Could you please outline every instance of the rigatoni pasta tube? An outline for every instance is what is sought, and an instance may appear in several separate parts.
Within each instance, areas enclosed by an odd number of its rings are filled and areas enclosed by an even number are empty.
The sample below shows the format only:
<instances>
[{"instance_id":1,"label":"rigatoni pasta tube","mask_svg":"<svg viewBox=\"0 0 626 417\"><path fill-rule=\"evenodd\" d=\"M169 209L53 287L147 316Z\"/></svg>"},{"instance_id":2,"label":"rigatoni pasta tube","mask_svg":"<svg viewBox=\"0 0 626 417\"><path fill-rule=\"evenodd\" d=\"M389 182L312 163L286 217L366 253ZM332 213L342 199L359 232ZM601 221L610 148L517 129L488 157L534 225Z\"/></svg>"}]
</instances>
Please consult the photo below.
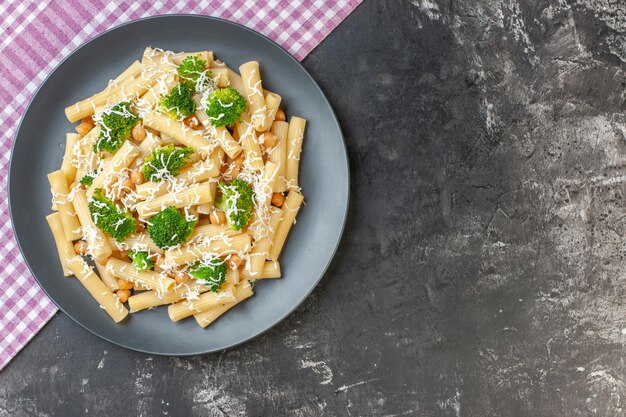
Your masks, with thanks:
<instances>
[{"instance_id":1,"label":"rigatoni pasta tube","mask_svg":"<svg viewBox=\"0 0 626 417\"><path fill-rule=\"evenodd\" d=\"M281 96L275 93L270 92L265 95L265 100L267 111L268 122L270 126L274 120L282 99Z\"/></svg>"},{"instance_id":2,"label":"rigatoni pasta tube","mask_svg":"<svg viewBox=\"0 0 626 417\"><path fill-rule=\"evenodd\" d=\"M278 261L266 261L263 266L260 278L255 279L273 279L281 277L281 272L280 265Z\"/></svg>"},{"instance_id":3,"label":"rigatoni pasta tube","mask_svg":"<svg viewBox=\"0 0 626 417\"><path fill-rule=\"evenodd\" d=\"M188 242L192 243L194 242L199 243L207 239L216 240L226 237L237 235L241 233L241 231L235 230L230 227L223 225L208 224L204 225L195 227L193 231L188 240Z\"/></svg>"},{"instance_id":4,"label":"rigatoni pasta tube","mask_svg":"<svg viewBox=\"0 0 626 417\"><path fill-rule=\"evenodd\" d=\"M113 238L109 236L108 241L110 246L119 250L131 250L146 251L152 253L163 253L163 250L157 246L147 234L142 233L130 236L123 242L118 242Z\"/></svg>"},{"instance_id":5,"label":"rigatoni pasta tube","mask_svg":"<svg viewBox=\"0 0 626 417\"><path fill-rule=\"evenodd\" d=\"M243 150L246 161L252 169L253 171L257 171L263 168L263 158L262 151L258 143L256 132L251 124L250 124L243 121L236 124L235 128L237 129L243 146Z\"/></svg>"},{"instance_id":6,"label":"rigatoni pasta tube","mask_svg":"<svg viewBox=\"0 0 626 417\"><path fill-rule=\"evenodd\" d=\"M122 73L118 77L113 83L100 92L90 97L65 108L65 112L67 119L71 122L75 122L94 113L95 107L100 106L106 103L108 98L122 90L127 86L133 83L137 77L142 73L142 67L137 60L128 68Z\"/></svg>"},{"instance_id":7,"label":"rigatoni pasta tube","mask_svg":"<svg viewBox=\"0 0 626 417\"><path fill-rule=\"evenodd\" d=\"M233 288L230 284L225 288L216 293L212 292L206 292L200 295L197 299L180 301L168 307L168 314L171 320L175 322L213 307L237 301L233 292Z\"/></svg>"},{"instance_id":8,"label":"rigatoni pasta tube","mask_svg":"<svg viewBox=\"0 0 626 417\"><path fill-rule=\"evenodd\" d=\"M72 201L77 215L80 221L82 228L83 237L86 241L91 254L97 262L101 262L111 256L112 252L111 248L105 235L95 224L92 220L88 205L87 197L85 191L81 189L77 189L74 193Z\"/></svg>"},{"instance_id":9,"label":"rigatoni pasta tube","mask_svg":"<svg viewBox=\"0 0 626 417\"><path fill-rule=\"evenodd\" d=\"M245 265L242 271L242 275L244 278L255 279L261 276L264 267L265 261L269 254L269 250L272 244L275 233L283 215L283 210L276 208L272 208L270 215L270 219L267 227L268 231L264 237L256 241L249 255Z\"/></svg>"},{"instance_id":10,"label":"rigatoni pasta tube","mask_svg":"<svg viewBox=\"0 0 626 417\"><path fill-rule=\"evenodd\" d=\"M131 313L163 305L172 304L188 297L192 293L200 294L207 291L206 287L196 283L193 283L189 285L183 285L165 293L160 293L156 291L148 291L129 297L128 301Z\"/></svg>"},{"instance_id":11,"label":"rigatoni pasta tube","mask_svg":"<svg viewBox=\"0 0 626 417\"><path fill-rule=\"evenodd\" d=\"M119 290L119 286L115 277L107 271L105 266L97 262L94 262L101 280L113 291Z\"/></svg>"},{"instance_id":12,"label":"rigatoni pasta tube","mask_svg":"<svg viewBox=\"0 0 626 417\"><path fill-rule=\"evenodd\" d=\"M198 131L188 128L178 121L173 119L166 115L165 115L153 111L145 113L143 121L145 126L146 126L171 136L183 145L192 147L195 151L208 156L212 150L211 146L207 139Z\"/></svg>"},{"instance_id":13,"label":"rigatoni pasta tube","mask_svg":"<svg viewBox=\"0 0 626 417\"><path fill-rule=\"evenodd\" d=\"M229 268L227 271L226 278L225 282L226 282L233 285L237 285L239 282L239 270L237 269L233 269Z\"/></svg>"},{"instance_id":14,"label":"rigatoni pasta tube","mask_svg":"<svg viewBox=\"0 0 626 417\"><path fill-rule=\"evenodd\" d=\"M209 254L217 256L222 256L234 253L244 252L250 247L251 241L250 236L246 233L237 235L222 239L211 241L205 244L192 244L176 249L171 249L165 253L165 265L181 265L190 263L202 259Z\"/></svg>"},{"instance_id":15,"label":"rigatoni pasta tube","mask_svg":"<svg viewBox=\"0 0 626 417\"><path fill-rule=\"evenodd\" d=\"M243 149L236 140L235 141L229 131L224 127L215 127L215 132L217 139L219 145L229 157L233 159L237 157L241 153Z\"/></svg>"},{"instance_id":16,"label":"rigatoni pasta tube","mask_svg":"<svg viewBox=\"0 0 626 417\"><path fill-rule=\"evenodd\" d=\"M199 52L190 52L178 53L171 55L170 59L177 65L180 65L185 58L190 57L195 57L199 56L199 60L200 59L205 61L207 67L213 65L213 51L201 51Z\"/></svg>"},{"instance_id":17,"label":"rigatoni pasta tube","mask_svg":"<svg viewBox=\"0 0 626 417\"><path fill-rule=\"evenodd\" d=\"M199 161L188 167L181 170L179 174L171 181L167 180L156 182L149 181L137 186L136 191L140 198L144 199L157 197L167 193L169 189L174 188L174 184L178 187L200 182L218 176L220 171L220 166L211 158Z\"/></svg>"},{"instance_id":18,"label":"rigatoni pasta tube","mask_svg":"<svg viewBox=\"0 0 626 417\"><path fill-rule=\"evenodd\" d=\"M306 119L294 116L290 119L288 135L287 155L286 178L289 189L298 189L298 185L299 163L304 133L306 125Z\"/></svg>"},{"instance_id":19,"label":"rigatoni pasta tube","mask_svg":"<svg viewBox=\"0 0 626 417\"><path fill-rule=\"evenodd\" d=\"M140 153L139 148L131 142L127 140L123 144L113 156L103 169L97 174L87 192L88 197L92 197L96 189L101 188L107 185L106 182L111 181L116 173L119 173L130 165Z\"/></svg>"},{"instance_id":20,"label":"rigatoni pasta tube","mask_svg":"<svg viewBox=\"0 0 626 417\"><path fill-rule=\"evenodd\" d=\"M279 257L289 232L294 222L296 216L302 204L304 197L296 191L290 191L283 205L283 217L278 226L275 233L272 245L269 251L269 259L276 261Z\"/></svg>"},{"instance_id":21,"label":"rigatoni pasta tube","mask_svg":"<svg viewBox=\"0 0 626 417\"><path fill-rule=\"evenodd\" d=\"M175 282L172 278L165 277L158 273L153 271L146 271L138 272L134 266L130 263L111 257L106 264L106 268L109 273L116 277L133 283L138 282L149 288L162 293L169 291L174 287Z\"/></svg>"},{"instance_id":22,"label":"rigatoni pasta tube","mask_svg":"<svg viewBox=\"0 0 626 417\"><path fill-rule=\"evenodd\" d=\"M76 255L75 254L72 243L65 238L64 232L59 213L54 213L47 216L46 219L52 232L61 265L65 276L70 276L71 274L67 264L67 260Z\"/></svg>"},{"instance_id":23,"label":"rigatoni pasta tube","mask_svg":"<svg viewBox=\"0 0 626 417\"><path fill-rule=\"evenodd\" d=\"M128 311L113 292L100 280L89 265L79 256L75 256L68 260L68 267L71 271L92 296L116 323L121 321L128 315Z\"/></svg>"},{"instance_id":24,"label":"rigatoni pasta tube","mask_svg":"<svg viewBox=\"0 0 626 417\"><path fill-rule=\"evenodd\" d=\"M274 184L274 192L283 192L287 190L286 173L287 141L289 125L287 122L281 121L275 121L272 125L271 132L275 134L277 138L277 144L272 148L268 159L278 165L278 167Z\"/></svg>"},{"instance_id":25,"label":"rigatoni pasta tube","mask_svg":"<svg viewBox=\"0 0 626 417\"><path fill-rule=\"evenodd\" d=\"M258 62L254 61L250 61L241 65L239 68L245 91L250 107L251 121L257 131L266 131L270 126L269 120L267 115L267 111Z\"/></svg>"},{"instance_id":26,"label":"rigatoni pasta tube","mask_svg":"<svg viewBox=\"0 0 626 417\"><path fill-rule=\"evenodd\" d=\"M194 317L200 326L204 328L206 327L227 311L239 303L253 295L252 287L248 281L244 281L235 287L234 294L236 301L211 308L203 312L195 314Z\"/></svg>"},{"instance_id":27,"label":"rigatoni pasta tube","mask_svg":"<svg viewBox=\"0 0 626 417\"><path fill-rule=\"evenodd\" d=\"M159 100L162 95L167 95L178 83L175 71L170 72L165 72L157 81L146 93L142 95L140 100L138 100L138 106L144 111L151 110L157 105Z\"/></svg>"},{"instance_id":28,"label":"rigatoni pasta tube","mask_svg":"<svg viewBox=\"0 0 626 417\"><path fill-rule=\"evenodd\" d=\"M75 159L74 150L76 143L81 137L79 134L73 133L66 133L66 145L64 155L62 162L61 169L65 174L67 183L70 184L75 181L76 173L76 166L74 162Z\"/></svg>"},{"instance_id":29,"label":"rigatoni pasta tube","mask_svg":"<svg viewBox=\"0 0 626 417\"><path fill-rule=\"evenodd\" d=\"M268 160L265 165L262 174L261 179L263 186L264 184L263 190L266 196L266 200L265 202L266 206L270 206L272 197L273 191L276 187L275 183L277 179L278 165L273 162Z\"/></svg>"},{"instance_id":30,"label":"rigatoni pasta tube","mask_svg":"<svg viewBox=\"0 0 626 417\"><path fill-rule=\"evenodd\" d=\"M48 179L52 190L54 194L56 204L63 227L64 234L66 241L72 241L80 239L82 235L80 228L80 223L73 206L68 200L69 190L65 174L61 169L48 174Z\"/></svg>"},{"instance_id":31,"label":"rigatoni pasta tube","mask_svg":"<svg viewBox=\"0 0 626 417\"><path fill-rule=\"evenodd\" d=\"M155 199L143 202L137 205L136 210L140 217L145 218L158 213L163 209L171 206L179 208L188 206L208 203L212 201L211 198L210 186L208 182L194 184L183 190L177 193L163 195Z\"/></svg>"},{"instance_id":32,"label":"rigatoni pasta tube","mask_svg":"<svg viewBox=\"0 0 626 417\"><path fill-rule=\"evenodd\" d=\"M226 67L227 75L229 83L229 87L234 88L244 97L247 95L243 80L241 76L230 68Z\"/></svg>"},{"instance_id":33,"label":"rigatoni pasta tube","mask_svg":"<svg viewBox=\"0 0 626 417\"><path fill-rule=\"evenodd\" d=\"M230 86L230 82L228 76L228 70L223 67L215 67L210 70L211 74L215 80L218 88L225 88Z\"/></svg>"}]
</instances>

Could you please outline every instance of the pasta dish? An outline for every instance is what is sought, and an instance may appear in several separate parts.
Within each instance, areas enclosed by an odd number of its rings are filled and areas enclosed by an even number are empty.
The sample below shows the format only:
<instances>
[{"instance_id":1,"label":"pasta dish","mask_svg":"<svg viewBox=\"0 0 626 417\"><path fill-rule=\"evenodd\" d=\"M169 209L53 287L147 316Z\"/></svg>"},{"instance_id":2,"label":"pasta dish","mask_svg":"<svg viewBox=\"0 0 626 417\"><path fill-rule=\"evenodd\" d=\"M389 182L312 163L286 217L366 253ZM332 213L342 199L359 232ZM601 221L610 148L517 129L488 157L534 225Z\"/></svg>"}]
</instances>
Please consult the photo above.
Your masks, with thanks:
<instances>
[{"instance_id":1,"label":"pasta dish","mask_svg":"<svg viewBox=\"0 0 626 417\"><path fill-rule=\"evenodd\" d=\"M214 57L211 51L181 53L146 47L141 59L134 62L101 91L66 108L65 113L70 123L79 122L73 133L67 133L65 151L60 169L48 174L52 195L52 213L46 218L53 235L64 276L75 276L105 312L116 322L122 321L131 313L166 305L170 319L176 322L192 315L200 326L206 327L231 308L253 295L255 281L281 277L279 257L303 201L298 179L299 164L306 120L296 116L286 117L279 94L264 89L259 64L255 61L246 62L235 71Z\"/></svg>"}]
</instances>

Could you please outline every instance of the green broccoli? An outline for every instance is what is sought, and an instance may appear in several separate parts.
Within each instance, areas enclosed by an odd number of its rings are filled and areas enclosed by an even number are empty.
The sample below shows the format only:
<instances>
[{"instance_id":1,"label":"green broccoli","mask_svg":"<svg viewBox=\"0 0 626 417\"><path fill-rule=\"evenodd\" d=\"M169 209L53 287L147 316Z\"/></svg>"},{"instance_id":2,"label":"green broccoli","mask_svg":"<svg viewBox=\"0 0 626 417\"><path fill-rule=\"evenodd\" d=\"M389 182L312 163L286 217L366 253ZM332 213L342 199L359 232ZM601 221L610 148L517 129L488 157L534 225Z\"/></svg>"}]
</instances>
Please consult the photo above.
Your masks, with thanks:
<instances>
[{"instance_id":1,"label":"green broccoli","mask_svg":"<svg viewBox=\"0 0 626 417\"><path fill-rule=\"evenodd\" d=\"M189 82L184 81L175 87L166 95L162 95L159 101L159 106L161 110L176 119L186 118L195 112L196 105L191 96L195 93L194 86Z\"/></svg>"},{"instance_id":2,"label":"green broccoli","mask_svg":"<svg viewBox=\"0 0 626 417\"><path fill-rule=\"evenodd\" d=\"M137 220L131 215L119 207L112 201L106 197L103 190L98 188L89 202L89 210L93 221L99 228L120 242L124 241L127 237L135 233L137 225Z\"/></svg>"},{"instance_id":3,"label":"green broccoli","mask_svg":"<svg viewBox=\"0 0 626 417\"><path fill-rule=\"evenodd\" d=\"M193 84L195 90L201 91L209 84L210 75L206 69L207 64L205 60L200 59L200 55L195 56L190 56L184 59L178 67L177 70L181 79Z\"/></svg>"},{"instance_id":4,"label":"green broccoli","mask_svg":"<svg viewBox=\"0 0 626 417\"><path fill-rule=\"evenodd\" d=\"M138 272L141 272L147 270L153 269L155 263L149 258L149 254L145 251L141 251L133 250L128 255L131 260L132 260L132 264Z\"/></svg>"},{"instance_id":5,"label":"green broccoli","mask_svg":"<svg viewBox=\"0 0 626 417\"><path fill-rule=\"evenodd\" d=\"M223 89L217 89L210 93L207 99L206 108L206 113L211 121L212 125L217 127L224 126L231 127L240 120L240 116L246 109L246 100L235 88L225 88Z\"/></svg>"},{"instance_id":6,"label":"green broccoli","mask_svg":"<svg viewBox=\"0 0 626 417\"><path fill-rule=\"evenodd\" d=\"M153 151L151 155L147 158L142 167L142 173L145 179L155 182L163 180L171 176L174 177L178 175L182 167L186 165L190 155L194 153L194 149L190 147L180 148L173 145L166 145L168 146L158 148Z\"/></svg>"},{"instance_id":7,"label":"green broccoli","mask_svg":"<svg viewBox=\"0 0 626 417\"><path fill-rule=\"evenodd\" d=\"M225 212L230 227L236 230L239 230L246 226L250 219L254 208L253 191L249 183L239 179L235 179L228 185L220 181L219 186L221 193L215 201L215 207Z\"/></svg>"},{"instance_id":8,"label":"green broccoli","mask_svg":"<svg viewBox=\"0 0 626 417\"><path fill-rule=\"evenodd\" d=\"M93 182L93 181L97 175L97 171L93 171L92 173L88 173L83 176L80 181L80 184L87 186L91 186Z\"/></svg>"},{"instance_id":9,"label":"green broccoli","mask_svg":"<svg viewBox=\"0 0 626 417\"><path fill-rule=\"evenodd\" d=\"M200 283L206 286L210 291L217 292L225 281L227 272L227 267L225 262L219 258L212 258L210 259L193 263L188 267L187 272Z\"/></svg>"},{"instance_id":10,"label":"green broccoli","mask_svg":"<svg viewBox=\"0 0 626 417\"><path fill-rule=\"evenodd\" d=\"M151 218L148 223L147 230L149 235L157 246L164 249L175 246L187 240L191 233L197 221L196 219L188 221L182 213L174 207L168 207Z\"/></svg>"},{"instance_id":11,"label":"green broccoli","mask_svg":"<svg viewBox=\"0 0 626 417\"><path fill-rule=\"evenodd\" d=\"M97 141L94 145L94 152L100 152L104 151L115 152L120 148L124 141L130 138L132 128L139 122L140 118L132 111L130 102L120 102L111 107L105 109L97 123L100 128L99 136Z\"/></svg>"}]
</instances>

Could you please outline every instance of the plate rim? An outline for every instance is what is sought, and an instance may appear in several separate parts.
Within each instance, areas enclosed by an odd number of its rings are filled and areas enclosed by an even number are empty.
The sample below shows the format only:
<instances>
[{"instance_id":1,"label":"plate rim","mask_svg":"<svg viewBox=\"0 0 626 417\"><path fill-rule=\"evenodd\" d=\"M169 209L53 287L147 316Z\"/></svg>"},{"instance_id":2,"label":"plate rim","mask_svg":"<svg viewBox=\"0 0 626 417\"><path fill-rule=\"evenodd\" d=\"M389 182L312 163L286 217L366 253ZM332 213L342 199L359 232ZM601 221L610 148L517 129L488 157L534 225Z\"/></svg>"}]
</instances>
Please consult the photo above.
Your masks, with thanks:
<instances>
[{"instance_id":1,"label":"plate rim","mask_svg":"<svg viewBox=\"0 0 626 417\"><path fill-rule=\"evenodd\" d=\"M151 355L178 357L190 357L224 351L248 342L261 336L289 317L310 295L324 277L336 255L340 244L343 238L351 199L350 192L351 179L349 158L347 147L341 126L332 105L319 85L304 66L290 53L276 42L263 34L236 22L218 17L194 14L175 13L149 16L133 20L116 25L93 37L76 48L60 61L44 79L37 88L30 99L21 117L11 144L7 180L7 199L11 225L14 237L23 259L29 271L45 294L56 306L60 310L76 324L99 338L122 348ZM160 351L160 352L129 346L105 336L88 327L71 315L52 297L36 275L27 259L15 227L11 188L14 156L14 152L23 123L33 103L48 80L72 56L98 39L117 29L144 21L151 20L172 18L179 17L216 21L237 27L246 31L271 43L299 67L310 80L325 102L332 116L331 122L335 124L337 128L345 156L344 161L346 172L346 201L338 236L329 258L311 287L297 303L279 318L262 326L261 330L257 331L238 341L217 349L212 349L181 353Z\"/></svg>"}]
</instances>

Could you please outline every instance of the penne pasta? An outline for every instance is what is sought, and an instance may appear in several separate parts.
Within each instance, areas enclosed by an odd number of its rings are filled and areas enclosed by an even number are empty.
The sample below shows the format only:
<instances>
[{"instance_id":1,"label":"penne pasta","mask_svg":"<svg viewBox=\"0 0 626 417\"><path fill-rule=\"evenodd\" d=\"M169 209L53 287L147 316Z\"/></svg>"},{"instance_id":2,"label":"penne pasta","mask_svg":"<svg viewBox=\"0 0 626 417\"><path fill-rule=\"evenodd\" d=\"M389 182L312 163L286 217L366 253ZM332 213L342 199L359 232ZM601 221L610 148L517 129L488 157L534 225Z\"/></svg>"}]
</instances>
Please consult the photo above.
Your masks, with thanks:
<instances>
[{"instance_id":1,"label":"penne pasta","mask_svg":"<svg viewBox=\"0 0 626 417\"><path fill-rule=\"evenodd\" d=\"M265 131L269 128L271 124L267 114L268 110L266 104L260 75L259 64L255 61L250 61L240 66L239 68L245 92L245 96L249 102L251 117L251 122L256 130L260 132Z\"/></svg>"},{"instance_id":2,"label":"penne pasta","mask_svg":"<svg viewBox=\"0 0 626 417\"><path fill-rule=\"evenodd\" d=\"M106 262L106 270L113 276L120 279L134 283L138 283L143 285L148 288L155 290L162 293L172 290L175 284L174 280L153 271L148 271L138 272L132 264L112 257Z\"/></svg>"},{"instance_id":3,"label":"penne pasta","mask_svg":"<svg viewBox=\"0 0 626 417\"><path fill-rule=\"evenodd\" d=\"M69 269L67 264L67 260L76 255L75 254L72 243L65 238L62 222L59 213L54 213L47 216L46 218L52 233L56 246L60 262L65 276L71 276L72 274Z\"/></svg>"},{"instance_id":4,"label":"penne pasta","mask_svg":"<svg viewBox=\"0 0 626 417\"><path fill-rule=\"evenodd\" d=\"M278 168L277 167L276 179L274 183L274 192L283 192L287 190L286 172L287 152L287 137L289 125L285 122L279 121L275 121L272 125L271 132L275 134L277 138L277 144L270 150L269 160L276 164Z\"/></svg>"},{"instance_id":5,"label":"penne pasta","mask_svg":"<svg viewBox=\"0 0 626 417\"><path fill-rule=\"evenodd\" d=\"M278 208L273 208L271 211L267 235L255 243L249 255L245 265L241 273L241 276L246 279L255 279L261 276L265 264L265 260L269 257L269 252L275 233L283 215L283 211Z\"/></svg>"},{"instance_id":6,"label":"penne pasta","mask_svg":"<svg viewBox=\"0 0 626 417\"><path fill-rule=\"evenodd\" d=\"M298 182L299 164L304 132L306 124L306 120L302 118L293 116L290 120L289 126L287 148L286 181L290 190L298 190Z\"/></svg>"},{"instance_id":7,"label":"penne pasta","mask_svg":"<svg viewBox=\"0 0 626 417\"><path fill-rule=\"evenodd\" d=\"M296 191L290 191L283 205L283 217L278 226L275 232L270 250L269 251L269 259L276 261L279 257L289 232L294 222L296 216L302 204L304 197Z\"/></svg>"},{"instance_id":8,"label":"penne pasta","mask_svg":"<svg viewBox=\"0 0 626 417\"><path fill-rule=\"evenodd\" d=\"M209 182L203 182L190 185L188 188L174 194L166 194L151 200L140 203L136 207L137 212L141 218L146 218L159 212L167 207L177 207L177 208L195 205L203 204L211 202L211 194Z\"/></svg>"},{"instance_id":9,"label":"penne pasta","mask_svg":"<svg viewBox=\"0 0 626 417\"><path fill-rule=\"evenodd\" d=\"M197 299L180 301L168 307L168 314L171 320L175 322L195 314L205 311L210 308L228 303L235 302L236 300L232 285L226 285L225 288L216 293L212 292L204 292Z\"/></svg>"},{"instance_id":10,"label":"penne pasta","mask_svg":"<svg viewBox=\"0 0 626 417\"><path fill-rule=\"evenodd\" d=\"M92 220L88 205L87 197L84 190L79 189L74 192L72 201L77 215L81 224L82 235L88 246L90 254L97 262L102 262L112 255L112 251L104 232L97 227Z\"/></svg>"},{"instance_id":11,"label":"penne pasta","mask_svg":"<svg viewBox=\"0 0 626 417\"><path fill-rule=\"evenodd\" d=\"M251 244L250 236L246 233L235 235L221 239L211 240L205 243L192 244L176 249L171 249L165 252L165 261L166 265L182 265L198 261L210 255L217 257L247 251Z\"/></svg>"},{"instance_id":12,"label":"penne pasta","mask_svg":"<svg viewBox=\"0 0 626 417\"><path fill-rule=\"evenodd\" d=\"M63 227L65 241L74 241L81 238L82 234L80 229L81 225L71 202L67 200L70 193L68 187L66 174L61 170L59 170L48 174L48 178L50 185Z\"/></svg>"},{"instance_id":13,"label":"penne pasta","mask_svg":"<svg viewBox=\"0 0 626 417\"><path fill-rule=\"evenodd\" d=\"M111 181L114 179L115 175L121 172L131 164L140 153L139 148L130 141L125 141L120 148L102 170L95 177L91 185L87 190L87 196L92 197L96 189L105 187L107 181Z\"/></svg>"},{"instance_id":14,"label":"penne pasta","mask_svg":"<svg viewBox=\"0 0 626 417\"><path fill-rule=\"evenodd\" d=\"M75 133L66 133L66 144L65 151L61 167L61 170L65 173L67 185L74 182L76 178L76 167L74 151L77 142L81 136Z\"/></svg>"},{"instance_id":15,"label":"penne pasta","mask_svg":"<svg viewBox=\"0 0 626 417\"><path fill-rule=\"evenodd\" d=\"M213 322L227 311L239 303L253 295L252 287L248 281L244 281L236 286L234 291L235 301L211 308L199 313L193 315L199 325L204 328Z\"/></svg>"},{"instance_id":16,"label":"penne pasta","mask_svg":"<svg viewBox=\"0 0 626 417\"><path fill-rule=\"evenodd\" d=\"M123 305L116 296L97 276L89 265L79 256L75 256L68 260L68 267L72 273L76 276L79 281L99 304L102 309L117 323L124 319L128 315L128 311Z\"/></svg>"},{"instance_id":17,"label":"penne pasta","mask_svg":"<svg viewBox=\"0 0 626 417\"><path fill-rule=\"evenodd\" d=\"M143 119L144 125L170 136L183 145L192 147L195 151L208 156L212 151L212 147L205 137L198 131L193 130L186 127L180 122L165 115L150 111L145 114Z\"/></svg>"},{"instance_id":18,"label":"penne pasta","mask_svg":"<svg viewBox=\"0 0 626 417\"><path fill-rule=\"evenodd\" d=\"M271 128L282 99L280 95L275 93L269 92L265 96L265 101L267 109L267 116L268 120L267 122Z\"/></svg>"}]
</instances>

